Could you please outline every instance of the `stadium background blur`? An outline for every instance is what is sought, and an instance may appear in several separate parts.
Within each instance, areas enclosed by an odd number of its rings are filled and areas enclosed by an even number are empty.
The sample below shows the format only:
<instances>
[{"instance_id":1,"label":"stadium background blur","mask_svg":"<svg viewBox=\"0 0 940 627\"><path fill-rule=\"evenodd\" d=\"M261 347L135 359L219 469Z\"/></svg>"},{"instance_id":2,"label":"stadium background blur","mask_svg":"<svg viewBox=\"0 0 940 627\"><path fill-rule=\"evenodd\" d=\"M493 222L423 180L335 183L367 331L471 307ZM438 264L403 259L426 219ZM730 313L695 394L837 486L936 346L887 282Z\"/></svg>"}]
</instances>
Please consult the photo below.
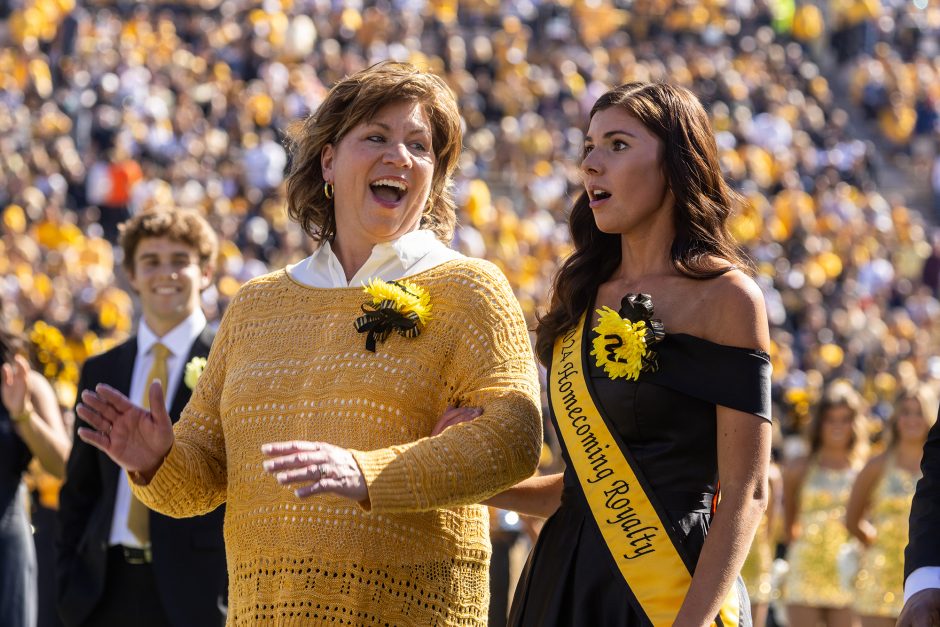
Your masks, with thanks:
<instances>
[{"instance_id":1,"label":"stadium background blur","mask_svg":"<svg viewBox=\"0 0 940 627\"><path fill-rule=\"evenodd\" d=\"M547 300L552 273L570 249L564 217L580 187L577 167L588 110L607 87L631 80L669 80L693 89L711 115L726 176L747 200L732 222L732 231L754 263L772 323L773 397L785 457L805 446L799 435L823 386L836 379L847 379L871 405L871 434L876 443L897 391L917 379L940 385L940 237L934 224L940 205L940 4L935 0L704 0L585 0L496 2L491 0L390 0L375 2L312 0L181 0L177 2L14 0L0 3L0 292L5 320L32 340L34 365L52 381L63 408L72 408L81 362L133 333L134 304L113 245L119 221L153 203L171 203L203 212L223 238L218 276L204 299L209 320L217 320L243 281L309 255L311 243L285 215L282 183L289 158L282 144L287 124L316 108L333 81L384 58L415 62L441 75L456 92L467 126L456 184L460 225L453 245L464 253L492 260L505 271L531 323ZM57 486L48 477L36 477L40 501L54 508Z\"/></svg>"}]
</instances>

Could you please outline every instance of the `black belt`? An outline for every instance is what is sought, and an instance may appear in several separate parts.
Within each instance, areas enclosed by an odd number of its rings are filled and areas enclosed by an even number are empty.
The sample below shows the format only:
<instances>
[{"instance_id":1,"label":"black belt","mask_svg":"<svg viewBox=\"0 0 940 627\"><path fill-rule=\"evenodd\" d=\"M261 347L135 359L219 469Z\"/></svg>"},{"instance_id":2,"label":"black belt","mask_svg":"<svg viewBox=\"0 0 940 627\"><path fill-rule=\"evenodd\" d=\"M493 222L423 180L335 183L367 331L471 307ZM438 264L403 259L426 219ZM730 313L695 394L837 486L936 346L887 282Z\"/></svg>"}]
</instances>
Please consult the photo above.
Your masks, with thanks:
<instances>
[{"instance_id":1,"label":"black belt","mask_svg":"<svg viewBox=\"0 0 940 627\"><path fill-rule=\"evenodd\" d=\"M109 548L111 553L122 558L126 563L134 565L144 564L148 564L152 562L152 550L150 546L144 548L132 547L121 545L114 545Z\"/></svg>"},{"instance_id":2,"label":"black belt","mask_svg":"<svg viewBox=\"0 0 940 627\"><path fill-rule=\"evenodd\" d=\"M654 493L660 504L666 511L688 513L711 513L715 495L711 493L676 491ZM584 507L588 506L579 487L565 485L562 494L562 502L567 505L576 503Z\"/></svg>"},{"instance_id":3,"label":"black belt","mask_svg":"<svg viewBox=\"0 0 940 627\"><path fill-rule=\"evenodd\" d=\"M668 511L679 512L687 512L710 513L714 502L715 494L711 493L685 492L676 491L674 492L665 492L657 494L658 499L663 508Z\"/></svg>"}]
</instances>

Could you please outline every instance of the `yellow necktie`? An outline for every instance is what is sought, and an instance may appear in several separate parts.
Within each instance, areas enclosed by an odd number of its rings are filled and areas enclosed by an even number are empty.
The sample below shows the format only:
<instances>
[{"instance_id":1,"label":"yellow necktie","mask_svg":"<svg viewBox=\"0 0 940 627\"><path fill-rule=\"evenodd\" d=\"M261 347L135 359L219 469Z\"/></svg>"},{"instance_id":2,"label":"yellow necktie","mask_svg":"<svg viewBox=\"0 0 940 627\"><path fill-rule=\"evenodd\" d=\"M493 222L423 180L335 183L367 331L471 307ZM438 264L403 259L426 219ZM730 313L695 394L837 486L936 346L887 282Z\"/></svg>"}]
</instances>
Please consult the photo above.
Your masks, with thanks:
<instances>
[{"instance_id":1,"label":"yellow necktie","mask_svg":"<svg viewBox=\"0 0 940 627\"><path fill-rule=\"evenodd\" d=\"M167 381L168 377L167 362L170 352L166 346L160 343L155 343L151 350L153 362L147 378L141 401L141 405L146 409L150 409L149 394L150 386L154 380L159 380L165 395L167 391ZM131 498L127 521L127 527L143 546L149 545L150 538L149 529L149 509L131 493Z\"/></svg>"}]
</instances>

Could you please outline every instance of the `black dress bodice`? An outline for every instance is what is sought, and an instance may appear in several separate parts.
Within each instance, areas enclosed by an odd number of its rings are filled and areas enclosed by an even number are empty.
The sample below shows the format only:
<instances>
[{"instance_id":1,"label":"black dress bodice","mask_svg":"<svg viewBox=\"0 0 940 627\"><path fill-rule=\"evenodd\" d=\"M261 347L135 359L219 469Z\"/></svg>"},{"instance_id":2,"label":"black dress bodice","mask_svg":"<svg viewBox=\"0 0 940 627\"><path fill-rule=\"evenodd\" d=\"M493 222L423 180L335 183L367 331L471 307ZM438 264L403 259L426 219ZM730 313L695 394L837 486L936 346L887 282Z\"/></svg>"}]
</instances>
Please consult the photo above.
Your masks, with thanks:
<instances>
[{"instance_id":1,"label":"black dress bodice","mask_svg":"<svg viewBox=\"0 0 940 627\"><path fill-rule=\"evenodd\" d=\"M750 414L754 420L770 420L770 360L763 351L725 346L690 335L668 333L656 346L658 371L641 373L638 380L611 379L589 353L593 332L586 328L582 340L582 360L586 364L595 400L623 444L629 448L638 470L670 520L694 568L704 542L711 519L713 500L718 487L717 407L721 405ZM562 454L567 465L561 506L544 526L518 586L510 618L510 625L578 625L605 626L642 625L646 622L631 609L622 578L602 540L562 442Z\"/></svg>"},{"instance_id":2,"label":"black dress bodice","mask_svg":"<svg viewBox=\"0 0 940 627\"><path fill-rule=\"evenodd\" d=\"M661 368L655 372L642 373L638 381L612 380L586 351L583 357L591 378L590 384L601 407L640 467L640 471L666 509L697 509L703 503L708 510L717 489L717 447L702 444L717 442L717 406L722 405L770 419L769 385L770 367L769 357L763 352L721 345L690 335L668 335L655 346ZM565 485L577 489L577 482L565 450L563 454L568 470L565 474Z\"/></svg>"}]
</instances>

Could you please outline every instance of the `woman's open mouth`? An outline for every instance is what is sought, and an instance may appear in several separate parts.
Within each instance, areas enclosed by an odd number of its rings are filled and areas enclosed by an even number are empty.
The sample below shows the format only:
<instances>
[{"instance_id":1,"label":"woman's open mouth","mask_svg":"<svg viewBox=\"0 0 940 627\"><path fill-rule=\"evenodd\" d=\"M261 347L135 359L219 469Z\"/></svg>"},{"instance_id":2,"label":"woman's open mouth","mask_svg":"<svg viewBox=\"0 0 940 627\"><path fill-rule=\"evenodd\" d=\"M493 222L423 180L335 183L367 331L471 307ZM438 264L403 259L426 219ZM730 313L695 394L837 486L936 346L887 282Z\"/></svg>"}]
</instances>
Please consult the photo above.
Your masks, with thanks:
<instances>
[{"instance_id":1,"label":"woman's open mouth","mask_svg":"<svg viewBox=\"0 0 940 627\"><path fill-rule=\"evenodd\" d=\"M408 185L401 179L396 178L384 177L371 182L369 186L375 199L381 204L388 207L393 207L398 205L408 192Z\"/></svg>"},{"instance_id":2,"label":"woman's open mouth","mask_svg":"<svg viewBox=\"0 0 940 627\"><path fill-rule=\"evenodd\" d=\"M595 208L611 197L610 192L599 188L596 188L589 190L589 204L591 208Z\"/></svg>"}]
</instances>

